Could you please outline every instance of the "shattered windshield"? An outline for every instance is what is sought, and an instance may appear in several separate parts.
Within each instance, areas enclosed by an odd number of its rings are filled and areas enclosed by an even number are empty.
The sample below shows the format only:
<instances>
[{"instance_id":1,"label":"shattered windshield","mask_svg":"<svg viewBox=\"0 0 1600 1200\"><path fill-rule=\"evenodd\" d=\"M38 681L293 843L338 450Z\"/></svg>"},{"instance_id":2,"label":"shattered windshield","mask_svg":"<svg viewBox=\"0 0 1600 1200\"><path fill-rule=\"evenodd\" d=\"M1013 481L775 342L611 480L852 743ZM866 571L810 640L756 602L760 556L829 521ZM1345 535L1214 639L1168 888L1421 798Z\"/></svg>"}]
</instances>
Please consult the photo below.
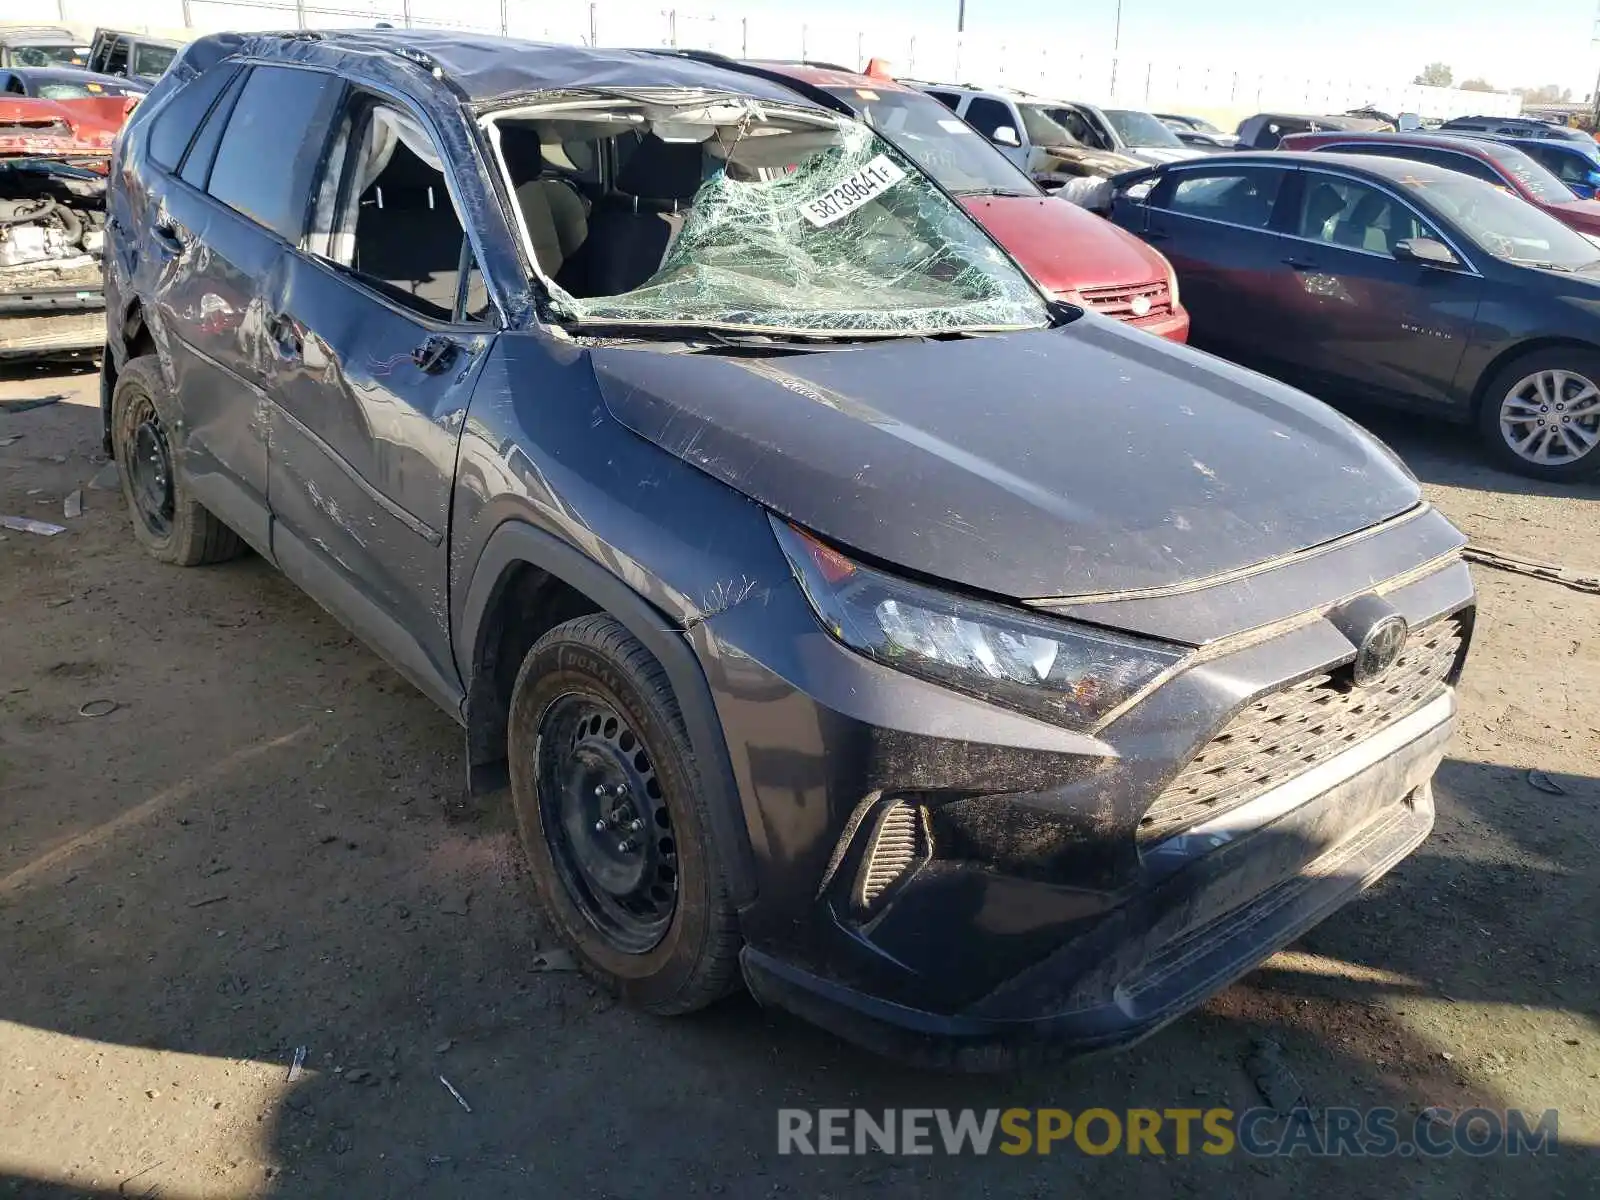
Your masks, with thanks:
<instances>
[{"instance_id":1,"label":"shattered windshield","mask_svg":"<svg viewBox=\"0 0 1600 1200\"><path fill-rule=\"evenodd\" d=\"M896 149L859 122L818 110L762 105L742 97L675 96L658 104L637 93L624 100L493 115L488 121L555 317L572 324L682 326L763 333L909 335L1042 327L1049 319L1035 287L963 211Z\"/></svg>"}]
</instances>

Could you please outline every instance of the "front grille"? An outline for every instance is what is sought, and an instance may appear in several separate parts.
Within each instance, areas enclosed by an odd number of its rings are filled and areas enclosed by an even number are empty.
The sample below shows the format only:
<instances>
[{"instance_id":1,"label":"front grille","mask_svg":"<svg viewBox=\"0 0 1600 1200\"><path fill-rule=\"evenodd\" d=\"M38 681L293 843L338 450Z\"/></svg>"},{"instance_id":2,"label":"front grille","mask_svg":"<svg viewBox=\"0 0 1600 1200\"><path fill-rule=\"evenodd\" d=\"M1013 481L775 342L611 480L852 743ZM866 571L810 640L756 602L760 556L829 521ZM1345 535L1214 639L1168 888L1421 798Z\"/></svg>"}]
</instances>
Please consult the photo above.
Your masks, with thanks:
<instances>
[{"instance_id":1,"label":"front grille","mask_svg":"<svg viewBox=\"0 0 1600 1200\"><path fill-rule=\"evenodd\" d=\"M1403 654L1376 688L1354 689L1341 674L1319 674L1260 698L1246 707L1191 760L1144 814L1137 831L1141 843L1159 840L1242 804L1338 754L1426 704L1443 691L1461 649L1465 631L1457 619L1448 619L1412 632Z\"/></svg>"},{"instance_id":2,"label":"front grille","mask_svg":"<svg viewBox=\"0 0 1600 1200\"><path fill-rule=\"evenodd\" d=\"M1087 306L1103 315L1135 323L1168 316L1172 314L1172 299L1167 281L1161 280L1137 286L1100 287L1080 289L1079 294ZM1136 300L1141 297L1149 304L1148 310L1142 314L1135 312Z\"/></svg>"}]
</instances>

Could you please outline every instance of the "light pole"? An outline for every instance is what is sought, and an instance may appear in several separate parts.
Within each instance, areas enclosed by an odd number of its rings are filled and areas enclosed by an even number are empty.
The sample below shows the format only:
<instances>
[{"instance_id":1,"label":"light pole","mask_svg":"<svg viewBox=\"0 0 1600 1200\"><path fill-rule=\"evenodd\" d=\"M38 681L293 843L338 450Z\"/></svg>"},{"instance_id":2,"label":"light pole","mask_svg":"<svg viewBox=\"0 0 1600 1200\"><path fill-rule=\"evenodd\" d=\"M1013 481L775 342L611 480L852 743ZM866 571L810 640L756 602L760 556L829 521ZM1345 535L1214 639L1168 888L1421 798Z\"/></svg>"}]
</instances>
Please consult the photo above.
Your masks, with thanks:
<instances>
[{"instance_id":1,"label":"light pole","mask_svg":"<svg viewBox=\"0 0 1600 1200\"><path fill-rule=\"evenodd\" d=\"M958 35L964 33L965 0L958 0L958 24L957 29Z\"/></svg>"},{"instance_id":2,"label":"light pole","mask_svg":"<svg viewBox=\"0 0 1600 1200\"><path fill-rule=\"evenodd\" d=\"M1120 24L1122 8L1122 0L1116 0L1113 51L1110 87L1111 95L1107 98L1114 102L1118 67L1118 62L1120 43Z\"/></svg>"}]
</instances>

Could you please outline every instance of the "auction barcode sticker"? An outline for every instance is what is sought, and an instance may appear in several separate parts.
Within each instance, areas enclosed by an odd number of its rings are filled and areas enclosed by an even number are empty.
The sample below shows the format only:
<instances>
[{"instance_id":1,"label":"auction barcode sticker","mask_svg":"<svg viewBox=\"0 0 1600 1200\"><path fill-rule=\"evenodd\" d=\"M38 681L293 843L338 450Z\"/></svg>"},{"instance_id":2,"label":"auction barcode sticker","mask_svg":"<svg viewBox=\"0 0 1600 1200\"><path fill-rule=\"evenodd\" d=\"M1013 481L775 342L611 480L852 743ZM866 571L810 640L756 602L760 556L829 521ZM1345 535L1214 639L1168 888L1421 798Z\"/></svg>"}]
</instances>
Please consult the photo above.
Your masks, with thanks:
<instances>
[{"instance_id":1,"label":"auction barcode sticker","mask_svg":"<svg viewBox=\"0 0 1600 1200\"><path fill-rule=\"evenodd\" d=\"M824 227L841 219L905 177L905 173L885 155L880 154L860 170L851 175L820 197L800 205L801 214L815 227Z\"/></svg>"}]
</instances>

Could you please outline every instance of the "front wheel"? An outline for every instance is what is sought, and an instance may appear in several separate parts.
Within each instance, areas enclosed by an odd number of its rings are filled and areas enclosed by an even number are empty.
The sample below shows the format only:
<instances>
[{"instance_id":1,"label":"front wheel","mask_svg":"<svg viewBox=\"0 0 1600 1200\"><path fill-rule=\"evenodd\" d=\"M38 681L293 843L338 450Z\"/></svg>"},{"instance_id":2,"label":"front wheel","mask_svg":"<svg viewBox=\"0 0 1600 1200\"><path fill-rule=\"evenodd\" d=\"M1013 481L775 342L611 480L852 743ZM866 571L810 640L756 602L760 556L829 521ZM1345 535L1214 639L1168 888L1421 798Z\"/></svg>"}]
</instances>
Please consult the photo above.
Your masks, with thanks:
<instances>
[{"instance_id":1,"label":"front wheel","mask_svg":"<svg viewBox=\"0 0 1600 1200\"><path fill-rule=\"evenodd\" d=\"M725 995L736 983L739 934L710 828L696 760L667 674L649 651L614 618L600 614L571 619L538 639L524 660L513 690L508 741L513 801L535 884L554 925L589 974L630 1004L664 1016L694 1011Z\"/></svg>"},{"instance_id":2,"label":"front wheel","mask_svg":"<svg viewBox=\"0 0 1600 1200\"><path fill-rule=\"evenodd\" d=\"M1600 471L1600 354L1576 348L1555 347L1525 354L1501 369L1487 385L1478 414L1479 432L1489 451L1509 469L1525 476L1560 482L1586 478Z\"/></svg>"}]
</instances>

